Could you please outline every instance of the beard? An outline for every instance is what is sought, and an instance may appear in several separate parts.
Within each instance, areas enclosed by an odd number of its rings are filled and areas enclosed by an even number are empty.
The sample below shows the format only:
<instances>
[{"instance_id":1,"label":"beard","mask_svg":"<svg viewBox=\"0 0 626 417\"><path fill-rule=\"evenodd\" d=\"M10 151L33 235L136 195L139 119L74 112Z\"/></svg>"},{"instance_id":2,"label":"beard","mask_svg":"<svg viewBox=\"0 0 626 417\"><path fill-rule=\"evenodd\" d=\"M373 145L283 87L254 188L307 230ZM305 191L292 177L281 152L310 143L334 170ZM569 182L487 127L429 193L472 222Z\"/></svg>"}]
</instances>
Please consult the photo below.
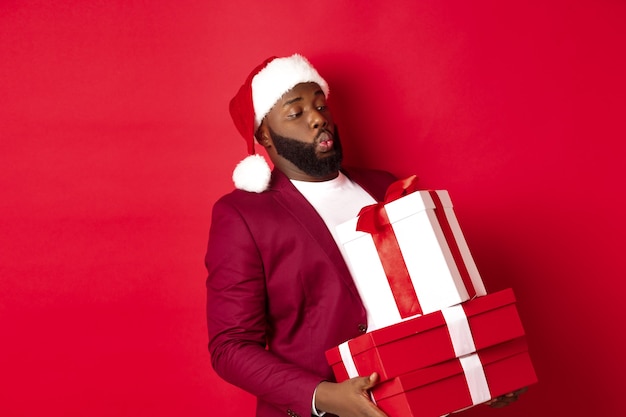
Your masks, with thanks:
<instances>
[{"instance_id":1,"label":"beard","mask_svg":"<svg viewBox=\"0 0 626 417\"><path fill-rule=\"evenodd\" d=\"M278 154L295 165L300 170L310 176L318 178L327 176L338 171L341 165L342 157L342 149L338 130L335 126L335 132L333 136L333 150L327 154L317 155L316 148L320 135L325 131L320 130L313 143L304 143L295 139L278 135L270 127L269 132L276 150Z\"/></svg>"}]
</instances>

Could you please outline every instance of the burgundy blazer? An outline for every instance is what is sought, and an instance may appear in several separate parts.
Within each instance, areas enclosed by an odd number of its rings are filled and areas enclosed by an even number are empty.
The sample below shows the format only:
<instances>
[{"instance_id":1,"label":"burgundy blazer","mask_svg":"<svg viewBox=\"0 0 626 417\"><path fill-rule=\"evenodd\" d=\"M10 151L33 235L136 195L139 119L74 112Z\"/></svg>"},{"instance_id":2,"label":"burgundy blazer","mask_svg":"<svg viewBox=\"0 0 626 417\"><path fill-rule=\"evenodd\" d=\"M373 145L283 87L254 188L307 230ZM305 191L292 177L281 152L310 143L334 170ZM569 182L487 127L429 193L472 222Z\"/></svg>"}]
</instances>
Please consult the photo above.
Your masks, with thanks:
<instances>
[{"instance_id":1,"label":"burgundy blazer","mask_svg":"<svg viewBox=\"0 0 626 417\"><path fill-rule=\"evenodd\" d=\"M367 329L366 313L346 264L330 232L317 212L280 171L274 169L269 189L261 194L235 190L219 199L214 206L206 257L207 275L207 318L212 366L223 379L257 396L257 417L310 416L313 391L322 380L335 380L323 354L326 350L360 334ZM378 201L382 200L387 187L395 178L387 172L355 169L344 171L347 176L359 184Z\"/></svg>"}]
</instances>

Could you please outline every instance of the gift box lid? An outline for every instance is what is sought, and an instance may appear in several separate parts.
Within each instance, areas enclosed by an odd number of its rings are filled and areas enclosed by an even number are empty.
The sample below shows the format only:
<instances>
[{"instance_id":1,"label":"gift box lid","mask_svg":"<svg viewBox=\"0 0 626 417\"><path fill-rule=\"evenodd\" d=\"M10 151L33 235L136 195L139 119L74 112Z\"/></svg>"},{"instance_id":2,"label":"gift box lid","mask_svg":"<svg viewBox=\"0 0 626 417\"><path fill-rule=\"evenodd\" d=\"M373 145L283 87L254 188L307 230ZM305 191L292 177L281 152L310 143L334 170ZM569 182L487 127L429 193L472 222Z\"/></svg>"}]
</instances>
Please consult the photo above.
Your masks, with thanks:
<instances>
[{"instance_id":1,"label":"gift box lid","mask_svg":"<svg viewBox=\"0 0 626 417\"><path fill-rule=\"evenodd\" d=\"M331 365L332 366L338 363L342 362L342 360L340 352L338 348L334 347L334 348L330 349L325 352L326 360L327 358L327 363Z\"/></svg>"},{"instance_id":2,"label":"gift box lid","mask_svg":"<svg viewBox=\"0 0 626 417\"><path fill-rule=\"evenodd\" d=\"M455 358L429 367L424 368L396 377L376 386L375 389L375 397L377 401L405 392L452 377L463 374L464 371L459 359ZM483 366L486 367L496 362L505 360L521 354L527 353L528 349L526 338L522 336L506 342L481 350L477 353Z\"/></svg>"},{"instance_id":3,"label":"gift box lid","mask_svg":"<svg viewBox=\"0 0 626 417\"><path fill-rule=\"evenodd\" d=\"M420 333L432 330L447 325L442 311L435 312L414 318L379 329L373 331L357 337L349 341L350 351L355 355L372 348L394 342L400 339L410 337ZM475 320L481 315L490 311L509 305L514 304L516 300L512 289L508 288L485 296L477 297L461 304L470 323ZM497 332L491 332L499 341L523 335L524 331L519 317L515 316L513 321L510 316L491 315L490 320L504 320L507 324L499 328ZM488 339L482 345L487 346L491 343ZM483 346L475 346L479 348Z\"/></svg>"},{"instance_id":4,"label":"gift box lid","mask_svg":"<svg viewBox=\"0 0 626 417\"><path fill-rule=\"evenodd\" d=\"M427 210L435 210L437 207L430 193L436 193L441 203L441 208L453 208L452 202L447 190L428 190L424 191L417 191L406 195L396 200L383 204L391 222L395 222L420 212ZM368 234L357 230L358 216L336 226L336 231L339 241L344 244Z\"/></svg>"},{"instance_id":5,"label":"gift box lid","mask_svg":"<svg viewBox=\"0 0 626 417\"><path fill-rule=\"evenodd\" d=\"M390 221L395 222L419 212L426 210L435 210L438 208L431 194L436 194L443 209L450 208L454 208L451 199L447 190L426 190L424 191L418 191L407 195L397 200L391 201L385 205L385 210L387 211Z\"/></svg>"}]
</instances>

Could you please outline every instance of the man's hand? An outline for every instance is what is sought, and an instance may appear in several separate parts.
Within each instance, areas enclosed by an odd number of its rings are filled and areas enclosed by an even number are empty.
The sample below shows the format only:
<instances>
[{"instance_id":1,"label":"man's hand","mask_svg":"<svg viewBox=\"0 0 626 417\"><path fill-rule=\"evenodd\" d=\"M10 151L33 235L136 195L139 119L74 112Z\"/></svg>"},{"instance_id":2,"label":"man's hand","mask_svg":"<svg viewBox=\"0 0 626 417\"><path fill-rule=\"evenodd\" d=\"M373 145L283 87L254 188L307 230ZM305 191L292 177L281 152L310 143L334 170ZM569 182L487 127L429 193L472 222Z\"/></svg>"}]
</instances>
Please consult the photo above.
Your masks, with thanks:
<instances>
[{"instance_id":1,"label":"man's hand","mask_svg":"<svg viewBox=\"0 0 626 417\"><path fill-rule=\"evenodd\" d=\"M519 395L520 395L527 391L527 387L520 389L513 392L496 398L484 403L494 408L500 408L508 405L516 401L517 401Z\"/></svg>"},{"instance_id":2,"label":"man's hand","mask_svg":"<svg viewBox=\"0 0 626 417\"><path fill-rule=\"evenodd\" d=\"M387 417L370 399L368 392L378 381L378 376L376 372L368 377L356 377L339 383L323 382L319 384L316 393L316 409L334 414L340 417Z\"/></svg>"}]
</instances>

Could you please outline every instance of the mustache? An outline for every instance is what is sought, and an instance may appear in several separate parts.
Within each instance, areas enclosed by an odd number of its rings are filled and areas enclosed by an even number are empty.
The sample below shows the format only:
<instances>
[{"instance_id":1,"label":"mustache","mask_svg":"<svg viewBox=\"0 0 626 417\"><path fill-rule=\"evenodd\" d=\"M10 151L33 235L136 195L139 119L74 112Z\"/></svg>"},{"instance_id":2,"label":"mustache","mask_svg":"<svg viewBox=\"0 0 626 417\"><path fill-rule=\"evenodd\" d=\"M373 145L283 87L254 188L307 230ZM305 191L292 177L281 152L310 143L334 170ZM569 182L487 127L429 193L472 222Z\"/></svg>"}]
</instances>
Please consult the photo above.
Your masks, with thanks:
<instances>
[{"instance_id":1,"label":"mustache","mask_svg":"<svg viewBox=\"0 0 626 417\"><path fill-rule=\"evenodd\" d=\"M323 128L319 128L319 130L315 137L315 142L319 142L321 136L325 133L332 139L334 139L335 134L326 128L322 127Z\"/></svg>"}]
</instances>

